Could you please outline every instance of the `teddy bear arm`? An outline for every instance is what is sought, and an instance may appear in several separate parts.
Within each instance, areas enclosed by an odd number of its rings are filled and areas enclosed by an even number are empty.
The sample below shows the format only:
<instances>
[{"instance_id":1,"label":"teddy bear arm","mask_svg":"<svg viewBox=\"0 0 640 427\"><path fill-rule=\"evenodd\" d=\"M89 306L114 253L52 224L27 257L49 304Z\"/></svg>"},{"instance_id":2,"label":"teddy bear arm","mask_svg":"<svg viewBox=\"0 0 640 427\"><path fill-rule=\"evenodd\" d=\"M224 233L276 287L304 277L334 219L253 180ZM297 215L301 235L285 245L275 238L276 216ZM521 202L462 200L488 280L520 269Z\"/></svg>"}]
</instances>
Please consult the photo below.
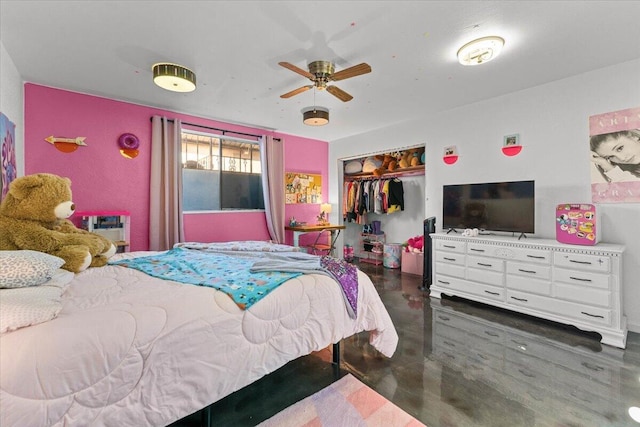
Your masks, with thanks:
<instances>
[{"instance_id":1,"label":"teddy bear arm","mask_svg":"<svg viewBox=\"0 0 640 427\"><path fill-rule=\"evenodd\" d=\"M67 219L63 220L60 220L56 227L55 228L56 230L65 233L77 233L81 234L88 233L88 231L78 228L70 221Z\"/></svg>"},{"instance_id":2,"label":"teddy bear arm","mask_svg":"<svg viewBox=\"0 0 640 427\"><path fill-rule=\"evenodd\" d=\"M73 233L91 237L100 241L102 245L102 249L100 249L96 252L99 254L107 253L110 249L113 244L112 241L99 234L82 229L76 227L72 222L67 219L59 221L61 222L56 226L56 230L65 233L69 234L73 234Z\"/></svg>"}]
</instances>

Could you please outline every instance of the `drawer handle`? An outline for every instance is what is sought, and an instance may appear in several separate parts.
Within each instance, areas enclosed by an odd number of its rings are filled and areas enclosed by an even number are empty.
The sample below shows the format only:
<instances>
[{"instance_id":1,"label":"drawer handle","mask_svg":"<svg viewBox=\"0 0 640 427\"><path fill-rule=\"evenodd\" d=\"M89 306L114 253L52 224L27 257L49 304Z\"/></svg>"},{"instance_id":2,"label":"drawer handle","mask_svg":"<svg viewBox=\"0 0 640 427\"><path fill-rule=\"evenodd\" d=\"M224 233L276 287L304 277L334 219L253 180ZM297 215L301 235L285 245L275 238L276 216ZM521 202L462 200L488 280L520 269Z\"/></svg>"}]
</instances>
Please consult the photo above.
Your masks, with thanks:
<instances>
[{"instance_id":1,"label":"drawer handle","mask_svg":"<svg viewBox=\"0 0 640 427\"><path fill-rule=\"evenodd\" d=\"M590 265L592 264L592 262L586 261L582 261L569 259L569 262L581 264Z\"/></svg>"},{"instance_id":2,"label":"drawer handle","mask_svg":"<svg viewBox=\"0 0 640 427\"><path fill-rule=\"evenodd\" d=\"M451 347L456 347L456 345L455 344L445 340L443 340L443 343Z\"/></svg>"},{"instance_id":3,"label":"drawer handle","mask_svg":"<svg viewBox=\"0 0 640 427\"><path fill-rule=\"evenodd\" d=\"M527 254L526 256L529 258L540 259L545 259L545 257L544 256L540 256L532 255Z\"/></svg>"},{"instance_id":4,"label":"drawer handle","mask_svg":"<svg viewBox=\"0 0 640 427\"><path fill-rule=\"evenodd\" d=\"M445 321L449 321L450 319L449 317L440 315L438 316L439 318L440 319Z\"/></svg>"},{"instance_id":5,"label":"drawer handle","mask_svg":"<svg viewBox=\"0 0 640 427\"><path fill-rule=\"evenodd\" d=\"M476 353L477 356L482 359L486 361L487 360L488 360L490 359L486 356L482 354L478 353Z\"/></svg>"},{"instance_id":6,"label":"drawer handle","mask_svg":"<svg viewBox=\"0 0 640 427\"><path fill-rule=\"evenodd\" d=\"M485 267L492 267L492 264L480 263L478 261L477 265Z\"/></svg>"},{"instance_id":7,"label":"drawer handle","mask_svg":"<svg viewBox=\"0 0 640 427\"><path fill-rule=\"evenodd\" d=\"M500 336L499 334L492 332L488 331L484 331L485 334L490 336L492 337L496 337L496 338Z\"/></svg>"},{"instance_id":8,"label":"drawer handle","mask_svg":"<svg viewBox=\"0 0 640 427\"><path fill-rule=\"evenodd\" d=\"M575 280L585 282L592 282L592 280L590 279L579 278L571 276L569 278L573 280Z\"/></svg>"},{"instance_id":9,"label":"drawer handle","mask_svg":"<svg viewBox=\"0 0 640 427\"><path fill-rule=\"evenodd\" d=\"M438 279L437 281L440 283L448 285L451 283L449 282L443 281Z\"/></svg>"},{"instance_id":10,"label":"drawer handle","mask_svg":"<svg viewBox=\"0 0 640 427\"><path fill-rule=\"evenodd\" d=\"M521 369L517 370L523 375L529 378L534 378L537 377L533 374L527 372Z\"/></svg>"},{"instance_id":11,"label":"drawer handle","mask_svg":"<svg viewBox=\"0 0 640 427\"><path fill-rule=\"evenodd\" d=\"M536 273L538 272L530 270L518 269L518 271L526 273L534 274L538 274Z\"/></svg>"},{"instance_id":12,"label":"drawer handle","mask_svg":"<svg viewBox=\"0 0 640 427\"><path fill-rule=\"evenodd\" d=\"M519 298L511 296L510 298L517 300L517 301L528 302L528 300L523 298Z\"/></svg>"},{"instance_id":13,"label":"drawer handle","mask_svg":"<svg viewBox=\"0 0 640 427\"><path fill-rule=\"evenodd\" d=\"M600 315L596 315L585 312L581 312L581 314L583 314L587 316L596 318L600 318L604 319L604 316Z\"/></svg>"},{"instance_id":14,"label":"drawer handle","mask_svg":"<svg viewBox=\"0 0 640 427\"><path fill-rule=\"evenodd\" d=\"M449 258L445 257L442 259L449 261L454 261L455 263L456 259L452 258Z\"/></svg>"},{"instance_id":15,"label":"drawer handle","mask_svg":"<svg viewBox=\"0 0 640 427\"><path fill-rule=\"evenodd\" d=\"M489 294L498 296L501 295L497 292L494 292L486 290L484 290L484 292Z\"/></svg>"},{"instance_id":16,"label":"drawer handle","mask_svg":"<svg viewBox=\"0 0 640 427\"><path fill-rule=\"evenodd\" d=\"M586 368L597 372L603 371L604 369L603 367L586 362L582 362L581 364Z\"/></svg>"},{"instance_id":17,"label":"drawer handle","mask_svg":"<svg viewBox=\"0 0 640 427\"><path fill-rule=\"evenodd\" d=\"M443 247L453 249L457 248L456 247L451 245L443 245Z\"/></svg>"},{"instance_id":18,"label":"drawer handle","mask_svg":"<svg viewBox=\"0 0 640 427\"><path fill-rule=\"evenodd\" d=\"M468 249L471 251L480 252L484 252L486 251L482 249L470 248Z\"/></svg>"}]
</instances>

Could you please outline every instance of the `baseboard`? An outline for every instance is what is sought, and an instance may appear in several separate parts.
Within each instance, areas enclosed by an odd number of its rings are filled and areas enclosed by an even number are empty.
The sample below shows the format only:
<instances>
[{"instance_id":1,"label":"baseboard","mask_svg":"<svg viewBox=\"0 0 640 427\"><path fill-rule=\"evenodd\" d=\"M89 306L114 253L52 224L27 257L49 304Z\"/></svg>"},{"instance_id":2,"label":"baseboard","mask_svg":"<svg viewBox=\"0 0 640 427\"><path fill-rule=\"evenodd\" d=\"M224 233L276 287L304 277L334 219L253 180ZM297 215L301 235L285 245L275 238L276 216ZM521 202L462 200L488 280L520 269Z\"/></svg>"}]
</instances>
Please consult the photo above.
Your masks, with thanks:
<instances>
[{"instance_id":1,"label":"baseboard","mask_svg":"<svg viewBox=\"0 0 640 427\"><path fill-rule=\"evenodd\" d=\"M630 322L627 318L627 327L629 331L637 333L640 333L640 321L638 322Z\"/></svg>"}]
</instances>

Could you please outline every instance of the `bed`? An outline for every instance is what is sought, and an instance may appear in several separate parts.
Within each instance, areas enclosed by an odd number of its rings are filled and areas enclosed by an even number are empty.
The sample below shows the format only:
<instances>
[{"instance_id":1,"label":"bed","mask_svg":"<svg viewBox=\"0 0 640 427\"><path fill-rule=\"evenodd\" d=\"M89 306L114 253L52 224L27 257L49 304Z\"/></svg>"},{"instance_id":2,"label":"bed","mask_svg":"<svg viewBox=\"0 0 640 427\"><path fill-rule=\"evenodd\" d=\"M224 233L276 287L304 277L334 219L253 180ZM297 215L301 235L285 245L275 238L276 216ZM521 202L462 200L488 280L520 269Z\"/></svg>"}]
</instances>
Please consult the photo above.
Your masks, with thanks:
<instances>
[{"instance_id":1,"label":"bed","mask_svg":"<svg viewBox=\"0 0 640 427\"><path fill-rule=\"evenodd\" d=\"M370 343L385 356L392 357L398 342L396 330L369 277L357 269L357 312L350 315L343 290L331 275L305 272L283 282L262 299L244 310L225 292L208 287L196 286L152 276L137 269L117 264L92 268L76 275L57 269L54 276L30 290L50 290L48 308L56 313L48 320L37 320L23 327L7 326L5 318L0 339L0 422L1 426L112 426L139 425L164 426L202 409L299 357L325 348L359 332L370 331ZM233 242L240 257L251 251L270 252L283 246L256 241L248 250L244 244ZM115 255L113 262L128 262L165 254L157 252L134 252ZM11 295L22 289L0 289L1 317L5 316ZM208 245L196 244L181 249L201 254L212 248Z\"/></svg>"}]
</instances>

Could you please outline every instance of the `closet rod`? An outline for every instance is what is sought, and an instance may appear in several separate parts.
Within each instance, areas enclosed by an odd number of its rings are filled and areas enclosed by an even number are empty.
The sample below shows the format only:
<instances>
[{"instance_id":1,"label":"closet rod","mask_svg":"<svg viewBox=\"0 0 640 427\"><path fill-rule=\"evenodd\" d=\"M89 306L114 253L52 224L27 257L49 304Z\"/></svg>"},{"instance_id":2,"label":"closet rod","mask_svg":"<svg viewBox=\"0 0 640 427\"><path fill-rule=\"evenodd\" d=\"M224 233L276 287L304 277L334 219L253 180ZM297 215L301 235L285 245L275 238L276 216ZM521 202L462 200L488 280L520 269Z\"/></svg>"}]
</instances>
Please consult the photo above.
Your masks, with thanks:
<instances>
[{"instance_id":1,"label":"closet rod","mask_svg":"<svg viewBox=\"0 0 640 427\"><path fill-rule=\"evenodd\" d=\"M235 131L231 131L219 128L212 127L183 121L181 123L188 126L192 126L222 132L223 134L228 133L239 135L249 136L257 138L260 138L264 135L259 135L240 132ZM173 123L175 119L167 119L167 121ZM281 138L274 138L274 140L281 141ZM152 120L152 117L149 119Z\"/></svg>"}]
</instances>

